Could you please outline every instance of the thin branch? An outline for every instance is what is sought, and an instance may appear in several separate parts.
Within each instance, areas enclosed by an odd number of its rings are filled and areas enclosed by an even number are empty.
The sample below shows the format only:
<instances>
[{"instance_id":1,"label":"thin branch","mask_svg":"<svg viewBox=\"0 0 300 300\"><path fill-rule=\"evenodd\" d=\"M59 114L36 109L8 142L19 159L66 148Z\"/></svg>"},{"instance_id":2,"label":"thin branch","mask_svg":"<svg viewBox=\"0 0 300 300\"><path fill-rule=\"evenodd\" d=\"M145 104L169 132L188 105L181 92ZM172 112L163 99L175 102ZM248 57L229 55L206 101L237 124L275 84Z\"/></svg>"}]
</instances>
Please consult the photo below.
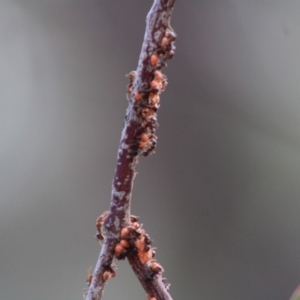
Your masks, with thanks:
<instances>
[{"instance_id":1,"label":"thin branch","mask_svg":"<svg viewBox=\"0 0 300 300\"><path fill-rule=\"evenodd\" d=\"M120 141L117 162L112 188L110 211L101 216L98 220L98 237L104 241L85 300L101 300L105 283L107 279L114 276L115 272L112 262L115 255L115 249L120 240L120 231L131 224L130 215L130 206L132 189L139 155L146 156L154 152L157 139L155 132L158 126L156 115L160 100L160 95L167 83L166 78L159 70L166 65L166 60L173 57L175 48L174 41L176 36L170 25L170 19L175 0L155 0L147 16L145 34L137 70L130 73L127 93L129 104L126 113L125 122ZM159 270L153 273L154 260L142 261L138 255L132 251L127 254L128 261L149 297L158 300L172 300ZM140 235L147 237L144 230L138 229ZM153 254L153 251L147 248L146 252Z\"/></svg>"},{"instance_id":2,"label":"thin branch","mask_svg":"<svg viewBox=\"0 0 300 300\"><path fill-rule=\"evenodd\" d=\"M172 300L172 298L168 291L169 286L170 285L165 282L165 278L161 278L163 277L159 275L154 276L154 278L151 278L151 271L149 274L149 267L147 264L143 264L139 259L136 259L136 256L128 255L128 260L134 272L150 299L154 298L158 300ZM150 273L150 277L149 279L149 275Z\"/></svg>"}]
</instances>

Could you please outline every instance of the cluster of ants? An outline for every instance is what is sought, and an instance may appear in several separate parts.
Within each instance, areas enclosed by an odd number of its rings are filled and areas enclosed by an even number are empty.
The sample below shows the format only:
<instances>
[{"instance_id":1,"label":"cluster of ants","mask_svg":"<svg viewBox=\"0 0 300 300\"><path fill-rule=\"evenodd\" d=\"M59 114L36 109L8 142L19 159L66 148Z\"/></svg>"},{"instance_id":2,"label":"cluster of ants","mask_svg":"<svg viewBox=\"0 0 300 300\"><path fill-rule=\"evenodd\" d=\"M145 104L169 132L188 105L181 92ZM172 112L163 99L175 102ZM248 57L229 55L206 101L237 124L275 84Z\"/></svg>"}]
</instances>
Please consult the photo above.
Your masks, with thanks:
<instances>
[{"instance_id":1,"label":"cluster of ants","mask_svg":"<svg viewBox=\"0 0 300 300\"><path fill-rule=\"evenodd\" d=\"M127 99L133 99L133 107L136 112L138 117L142 118L142 125L139 132L137 134L137 153L146 156L154 152L155 147L157 143L157 138L155 134L155 131L158 126L156 119L156 113L160 105L160 95L165 89L167 85L167 79L165 75L161 73L160 69L166 65L166 60L171 59L174 55L175 48L174 43L176 36L174 32L168 29L165 36L162 39L158 48L157 52L152 54L149 59L149 66L153 75L153 77L149 85L142 90L134 90L134 81L137 75L136 71L130 72L127 76L129 79L129 83L127 87Z\"/></svg>"},{"instance_id":2,"label":"cluster of ants","mask_svg":"<svg viewBox=\"0 0 300 300\"><path fill-rule=\"evenodd\" d=\"M130 218L131 224L121 229L119 240L114 249L114 253L116 258L120 260L125 258L129 255L137 255L141 263L146 265L149 271L145 277L145 281L152 281L155 275L162 275L163 269L161 265L154 259L155 254L155 250L151 246L151 240L149 236L138 222L138 216L131 216ZM105 211L102 215L99 216L96 222L97 233L96 237L99 242L103 241L106 235L103 226L105 219L108 215L109 211ZM105 268L103 275L103 280L105 281L116 276L116 268L114 265L108 264ZM92 276L89 269L88 273L87 284L89 286L92 280ZM148 296L147 295L148 300L155 300L157 298Z\"/></svg>"},{"instance_id":3,"label":"cluster of ants","mask_svg":"<svg viewBox=\"0 0 300 300\"><path fill-rule=\"evenodd\" d=\"M156 274L160 274L163 272L163 268L153 259L155 255L155 250L151 246L152 241L149 236L138 222L138 218L135 216L131 216L131 225L125 227L121 230L119 243L115 247L115 255L117 259L124 259L128 255L137 255L142 264L147 264L151 271L148 275L146 279L151 281Z\"/></svg>"}]
</instances>

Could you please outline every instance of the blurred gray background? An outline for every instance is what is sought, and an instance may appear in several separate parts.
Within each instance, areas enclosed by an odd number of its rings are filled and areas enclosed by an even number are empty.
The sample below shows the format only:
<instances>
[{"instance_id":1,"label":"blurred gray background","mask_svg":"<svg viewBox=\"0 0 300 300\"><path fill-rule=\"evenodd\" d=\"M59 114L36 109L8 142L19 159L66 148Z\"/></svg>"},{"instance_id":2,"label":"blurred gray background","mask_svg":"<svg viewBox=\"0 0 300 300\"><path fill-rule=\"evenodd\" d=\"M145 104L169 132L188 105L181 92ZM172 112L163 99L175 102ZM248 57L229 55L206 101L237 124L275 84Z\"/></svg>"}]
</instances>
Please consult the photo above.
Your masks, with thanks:
<instances>
[{"instance_id":1,"label":"blurred gray background","mask_svg":"<svg viewBox=\"0 0 300 300\"><path fill-rule=\"evenodd\" d=\"M138 215L157 247L157 258L164 266L174 299L273 300L288 299L300 280L300 83L300 1L258 0L191 0L177 2L171 22L178 35L176 56L165 70L170 83L162 98L162 105L158 115L159 124L157 153L145 159L141 157L133 194L132 213ZM153 1L129 0L0 0L0 246L0 300L54 300L82 299L87 269L95 265L100 248L94 238L96 217L109 207L111 185L127 101L125 96L127 81L124 75L136 68L144 33L145 17ZM119 273L106 287L104 299L145 299L145 294L126 262L118 262Z\"/></svg>"}]
</instances>

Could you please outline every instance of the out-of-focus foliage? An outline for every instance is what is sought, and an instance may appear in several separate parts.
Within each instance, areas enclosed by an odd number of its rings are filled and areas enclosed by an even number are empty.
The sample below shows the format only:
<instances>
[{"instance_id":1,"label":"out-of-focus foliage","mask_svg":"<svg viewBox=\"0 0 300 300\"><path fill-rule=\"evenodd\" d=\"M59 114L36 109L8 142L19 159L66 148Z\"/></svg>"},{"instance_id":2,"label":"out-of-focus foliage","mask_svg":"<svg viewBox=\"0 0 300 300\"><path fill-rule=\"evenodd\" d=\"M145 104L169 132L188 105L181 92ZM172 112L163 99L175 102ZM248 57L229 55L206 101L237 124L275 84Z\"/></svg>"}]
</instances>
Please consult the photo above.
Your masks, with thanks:
<instances>
[{"instance_id":1,"label":"out-of-focus foliage","mask_svg":"<svg viewBox=\"0 0 300 300\"><path fill-rule=\"evenodd\" d=\"M296 289L293 294L289 300L300 300L300 284Z\"/></svg>"}]
</instances>

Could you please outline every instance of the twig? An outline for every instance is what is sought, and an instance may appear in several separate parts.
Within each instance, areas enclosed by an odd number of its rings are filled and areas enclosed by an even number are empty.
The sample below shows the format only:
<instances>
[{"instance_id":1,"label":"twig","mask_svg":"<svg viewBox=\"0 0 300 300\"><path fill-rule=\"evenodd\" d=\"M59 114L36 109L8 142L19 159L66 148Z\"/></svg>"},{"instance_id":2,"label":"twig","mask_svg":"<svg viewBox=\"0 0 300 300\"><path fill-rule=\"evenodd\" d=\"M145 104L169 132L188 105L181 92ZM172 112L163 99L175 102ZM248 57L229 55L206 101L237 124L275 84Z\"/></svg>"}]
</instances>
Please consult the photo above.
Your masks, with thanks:
<instances>
[{"instance_id":1,"label":"twig","mask_svg":"<svg viewBox=\"0 0 300 300\"><path fill-rule=\"evenodd\" d=\"M166 60L173 57L175 48L174 41L176 36L170 25L170 19L175 0L155 0L147 16L145 34L137 70L130 73L127 93L129 104L126 113L125 122L119 147L116 170L112 186L112 194L110 210L98 219L98 238L104 240L97 264L85 300L101 300L105 282L116 274L112 263L117 245L120 241L120 231L131 224L130 215L130 206L132 189L139 155L146 156L154 152L157 138L155 132L158 125L156 118L156 112L159 107L160 95L167 83L166 78L159 70L166 65ZM140 258L133 240L127 245L136 251L128 251L127 257L130 264L150 299L163 300L172 300L167 290L167 286L163 281L160 268L155 265L155 261L151 258L145 260ZM138 250L153 255L153 251L147 245L145 250ZM138 228L139 236L148 237L142 229ZM138 242L141 243L141 237Z\"/></svg>"}]
</instances>

